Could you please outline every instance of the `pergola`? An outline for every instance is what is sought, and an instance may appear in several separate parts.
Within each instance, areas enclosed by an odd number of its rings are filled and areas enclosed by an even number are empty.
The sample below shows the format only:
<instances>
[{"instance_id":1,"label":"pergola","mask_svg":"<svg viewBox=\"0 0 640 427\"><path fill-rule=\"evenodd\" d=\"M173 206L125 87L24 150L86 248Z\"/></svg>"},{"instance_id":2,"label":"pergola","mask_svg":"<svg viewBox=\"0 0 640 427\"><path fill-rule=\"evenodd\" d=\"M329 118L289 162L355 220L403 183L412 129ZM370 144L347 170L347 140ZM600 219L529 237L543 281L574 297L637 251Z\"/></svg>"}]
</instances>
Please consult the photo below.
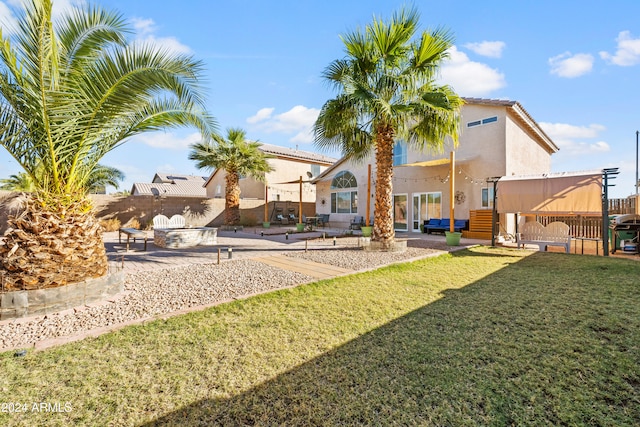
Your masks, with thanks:
<instances>
[{"instance_id":1,"label":"pergola","mask_svg":"<svg viewBox=\"0 0 640 427\"><path fill-rule=\"evenodd\" d=\"M603 242L606 256L608 252L608 242L606 238L608 223L608 200L607 189L609 185L608 180L614 178L619 171L615 168L610 169L575 172L552 173L540 175L502 177L494 181L494 213L534 214L539 215L581 215L602 216L603 222Z\"/></svg>"}]
</instances>

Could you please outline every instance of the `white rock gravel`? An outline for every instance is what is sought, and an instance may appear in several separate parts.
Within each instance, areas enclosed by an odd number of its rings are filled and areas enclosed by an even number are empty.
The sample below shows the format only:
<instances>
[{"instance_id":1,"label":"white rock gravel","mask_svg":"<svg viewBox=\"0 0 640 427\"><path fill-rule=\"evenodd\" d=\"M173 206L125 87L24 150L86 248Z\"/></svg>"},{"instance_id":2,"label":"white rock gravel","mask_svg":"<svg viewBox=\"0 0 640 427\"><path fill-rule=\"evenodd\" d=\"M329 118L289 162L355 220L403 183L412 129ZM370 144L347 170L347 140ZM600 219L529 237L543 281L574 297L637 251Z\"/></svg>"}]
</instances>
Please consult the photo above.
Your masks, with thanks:
<instances>
[{"instance_id":1,"label":"white rock gravel","mask_svg":"<svg viewBox=\"0 0 640 427\"><path fill-rule=\"evenodd\" d=\"M45 339L68 336L106 326L113 325L137 319L142 319L248 295L308 282L313 279L306 275L269 266L257 261L247 259L215 264L190 265L154 271L145 271L126 275L125 284L125 291L122 296L111 301L95 305L48 315L14 320L0 324L0 349L27 347Z\"/></svg>"},{"instance_id":2,"label":"white rock gravel","mask_svg":"<svg viewBox=\"0 0 640 427\"><path fill-rule=\"evenodd\" d=\"M298 285L314 280L306 275L281 269L250 259L240 259L217 264L195 264L158 270L136 272L126 276L125 292L117 298L100 304L88 306L49 315L9 321L0 323L0 351L30 346L45 339L65 337L112 325L168 314L177 311L276 289ZM365 269L437 253L448 248L443 244L434 246L434 242L410 241L406 252L396 253L366 252L357 247L358 240L349 241L341 238L340 247L336 248L329 247L308 251L287 252L286 255L355 270Z\"/></svg>"},{"instance_id":3,"label":"white rock gravel","mask_svg":"<svg viewBox=\"0 0 640 427\"><path fill-rule=\"evenodd\" d=\"M354 270L362 270L389 264L441 253L448 247L444 243L440 244L432 242L425 242L421 240L409 240L406 252L368 252L357 246L358 242L357 238L351 238L351 240L341 239L340 243L342 247L334 249L330 246L306 252L302 251L284 253L288 256L300 258L316 262Z\"/></svg>"}]
</instances>

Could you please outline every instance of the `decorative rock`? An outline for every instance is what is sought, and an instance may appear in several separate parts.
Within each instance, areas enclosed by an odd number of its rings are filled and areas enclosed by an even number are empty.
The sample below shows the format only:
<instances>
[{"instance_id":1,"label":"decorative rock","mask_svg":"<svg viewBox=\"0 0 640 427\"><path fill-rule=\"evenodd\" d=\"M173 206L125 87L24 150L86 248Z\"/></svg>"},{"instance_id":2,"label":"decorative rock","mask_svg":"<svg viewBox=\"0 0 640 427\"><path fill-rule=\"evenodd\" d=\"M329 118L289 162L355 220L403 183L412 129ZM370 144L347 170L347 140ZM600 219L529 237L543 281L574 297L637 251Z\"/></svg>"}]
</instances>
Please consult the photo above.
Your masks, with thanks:
<instances>
[{"instance_id":1,"label":"decorative rock","mask_svg":"<svg viewBox=\"0 0 640 427\"><path fill-rule=\"evenodd\" d=\"M64 337L112 325L158 316L165 316L171 313L223 301L228 301L259 293L309 282L312 278L303 274L284 270L251 259L239 259L217 264L195 264L159 270L150 270L127 275L124 279L124 291L110 302L103 301L84 304L73 310L67 310L36 317L0 321L0 351L28 346L46 339ZM358 238L340 238L340 246L334 247L328 242L327 249L320 249L286 253L290 256L355 270L365 269L438 253L433 247L410 247L404 252L368 252L358 247ZM0 308L5 304L4 296L0 296ZM412 246L421 244L412 242Z\"/></svg>"}]
</instances>

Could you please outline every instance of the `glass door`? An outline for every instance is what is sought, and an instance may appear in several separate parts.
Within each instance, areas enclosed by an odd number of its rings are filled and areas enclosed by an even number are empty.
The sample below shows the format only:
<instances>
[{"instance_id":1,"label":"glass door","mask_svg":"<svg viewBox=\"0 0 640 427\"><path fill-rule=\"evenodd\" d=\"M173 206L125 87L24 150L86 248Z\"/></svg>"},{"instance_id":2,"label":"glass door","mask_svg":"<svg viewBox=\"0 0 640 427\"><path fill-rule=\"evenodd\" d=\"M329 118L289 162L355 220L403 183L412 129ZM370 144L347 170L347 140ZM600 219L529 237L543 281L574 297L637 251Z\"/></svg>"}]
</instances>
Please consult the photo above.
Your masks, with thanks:
<instances>
[{"instance_id":1,"label":"glass door","mask_svg":"<svg viewBox=\"0 0 640 427\"><path fill-rule=\"evenodd\" d=\"M399 194L393 196L393 207L394 225L394 229L400 231L408 231L408 220L407 216L408 212L407 194Z\"/></svg>"},{"instance_id":2,"label":"glass door","mask_svg":"<svg viewBox=\"0 0 640 427\"><path fill-rule=\"evenodd\" d=\"M432 193L419 193L413 194L412 214L411 228L413 232L421 232L420 227L424 222L426 220L433 218L441 218L441 203L442 197L440 192L434 192Z\"/></svg>"},{"instance_id":3,"label":"glass door","mask_svg":"<svg viewBox=\"0 0 640 427\"><path fill-rule=\"evenodd\" d=\"M412 232L421 232L420 226L424 221L428 219L427 214L427 193L423 193L419 194L413 194L412 220Z\"/></svg>"}]
</instances>

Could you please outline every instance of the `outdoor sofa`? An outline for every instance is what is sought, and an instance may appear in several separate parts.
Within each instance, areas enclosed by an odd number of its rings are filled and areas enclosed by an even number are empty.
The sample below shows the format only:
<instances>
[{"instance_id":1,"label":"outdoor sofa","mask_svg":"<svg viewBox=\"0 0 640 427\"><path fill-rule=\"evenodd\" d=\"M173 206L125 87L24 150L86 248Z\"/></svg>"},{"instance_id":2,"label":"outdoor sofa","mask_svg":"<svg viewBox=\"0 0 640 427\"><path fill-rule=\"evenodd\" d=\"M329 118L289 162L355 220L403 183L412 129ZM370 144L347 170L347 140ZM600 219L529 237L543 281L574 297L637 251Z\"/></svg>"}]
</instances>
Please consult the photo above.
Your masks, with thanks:
<instances>
[{"instance_id":1,"label":"outdoor sofa","mask_svg":"<svg viewBox=\"0 0 640 427\"><path fill-rule=\"evenodd\" d=\"M432 219L424 221L423 232L429 234L434 232L443 233L450 230L450 218L432 218ZM468 229L468 221L464 220L454 219L454 232L460 232L464 229Z\"/></svg>"}]
</instances>

